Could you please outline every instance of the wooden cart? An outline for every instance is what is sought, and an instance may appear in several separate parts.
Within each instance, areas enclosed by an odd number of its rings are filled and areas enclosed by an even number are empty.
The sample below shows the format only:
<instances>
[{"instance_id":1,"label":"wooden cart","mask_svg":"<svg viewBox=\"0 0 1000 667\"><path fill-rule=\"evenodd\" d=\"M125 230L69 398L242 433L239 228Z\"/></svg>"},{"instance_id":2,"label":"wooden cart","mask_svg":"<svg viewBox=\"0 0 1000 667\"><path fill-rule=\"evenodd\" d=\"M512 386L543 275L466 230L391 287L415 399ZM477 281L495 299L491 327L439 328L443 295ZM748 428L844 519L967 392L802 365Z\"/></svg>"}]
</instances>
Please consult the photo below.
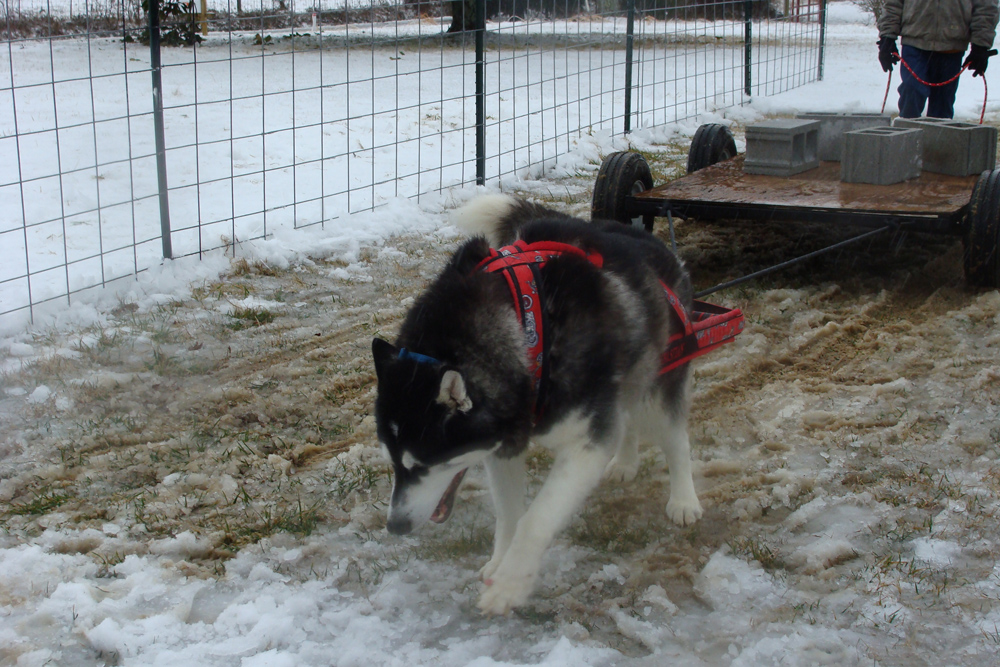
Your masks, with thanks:
<instances>
[{"instance_id":1,"label":"wooden cart","mask_svg":"<svg viewBox=\"0 0 1000 667\"><path fill-rule=\"evenodd\" d=\"M593 194L592 217L652 228L654 218L679 216L701 220L744 219L790 222L819 222L869 230L829 247L699 293L698 297L881 233L905 231L963 236L964 268L966 281L973 286L1000 287L1000 168L974 176L959 177L925 172L918 178L887 186L840 182L840 163L823 161L817 168L788 177L748 174L743 171L743 156L738 154L729 128L718 124L703 125L695 135L690 148L686 176L654 188L648 164L637 152L619 152L607 156L600 169Z\"/></svg>"}]
</instances>

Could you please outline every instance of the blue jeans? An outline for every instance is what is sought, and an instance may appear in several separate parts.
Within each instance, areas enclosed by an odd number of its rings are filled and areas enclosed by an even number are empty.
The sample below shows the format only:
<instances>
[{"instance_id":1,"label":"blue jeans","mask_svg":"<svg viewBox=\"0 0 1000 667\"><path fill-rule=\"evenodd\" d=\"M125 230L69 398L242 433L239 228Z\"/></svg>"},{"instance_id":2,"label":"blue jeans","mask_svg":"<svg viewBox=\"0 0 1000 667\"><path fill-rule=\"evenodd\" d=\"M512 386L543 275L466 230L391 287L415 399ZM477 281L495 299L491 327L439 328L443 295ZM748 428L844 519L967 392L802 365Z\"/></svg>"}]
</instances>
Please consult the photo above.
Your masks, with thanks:
<instances>
[{"instance_id":1,"label":"blue jeans","mask_svg":"<svg viewBox=\"0 0 1000 667\"><path fill-rule=\"evenodd\" d=\"M905 66L899 64L902 82L898 88L899 96L899 115L904 118L916 118L922 115L926 103L928 117L939 118L954 118L954 101L958 86L958 79L946 85L933 87L919 83ZM930 83L942 82L952 78L961 71L963 53L946 53L927 51L903 44L901 56L920 79Z\"/></svg>"}]
</instances>

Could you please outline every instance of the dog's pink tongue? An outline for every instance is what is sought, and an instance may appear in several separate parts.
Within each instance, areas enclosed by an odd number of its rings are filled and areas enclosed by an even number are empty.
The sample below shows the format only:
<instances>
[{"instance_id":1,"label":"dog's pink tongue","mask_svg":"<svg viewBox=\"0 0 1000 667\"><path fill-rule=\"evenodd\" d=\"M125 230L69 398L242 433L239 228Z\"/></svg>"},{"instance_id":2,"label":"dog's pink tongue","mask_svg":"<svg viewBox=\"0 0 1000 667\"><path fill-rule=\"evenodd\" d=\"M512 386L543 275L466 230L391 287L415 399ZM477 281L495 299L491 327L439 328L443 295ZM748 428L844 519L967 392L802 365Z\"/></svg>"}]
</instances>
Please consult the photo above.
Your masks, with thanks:
<instances>
[{"instance_id":1,"label":"dog's pink tongue","mask_svg":"<svg viewBox=\"0 0 1000 667\"><path fill-rule=\"evenodd\" d=\"M452 480L431 517L430 520L439 524L445 522L450 516L458 489L468 469L462 469Z\"/></svg>"}]
</instances>

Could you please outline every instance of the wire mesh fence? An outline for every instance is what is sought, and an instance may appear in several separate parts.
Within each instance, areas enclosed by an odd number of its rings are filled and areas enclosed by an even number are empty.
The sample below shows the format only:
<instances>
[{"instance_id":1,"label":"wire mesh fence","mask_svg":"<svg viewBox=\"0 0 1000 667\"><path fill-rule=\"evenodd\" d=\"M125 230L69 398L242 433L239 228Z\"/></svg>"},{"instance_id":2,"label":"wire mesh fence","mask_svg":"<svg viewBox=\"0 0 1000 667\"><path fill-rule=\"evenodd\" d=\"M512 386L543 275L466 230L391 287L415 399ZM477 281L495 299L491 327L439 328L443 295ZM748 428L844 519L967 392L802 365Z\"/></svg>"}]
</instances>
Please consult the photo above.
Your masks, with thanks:
<instances>
[{"instance_id":1,"label":"wire mesh fence","mask_svg":"<svg viewBox=\"0 0 1000 667\"><path fill-rule=\"evenodd\" d=\"M0 318L31 320L41 309L61 307L77 294L141 272L169 257L187 256L267 236L279 228L337 224L339 218L392 200L516 177L524 169L557 161L585 132L619 133L672 122L821 79L825 6L818 1L706 0L460 0L424 2L249 0L209 0L200 3L145 0L5 0L0 33Z\"/></svg>"}]
</instances>

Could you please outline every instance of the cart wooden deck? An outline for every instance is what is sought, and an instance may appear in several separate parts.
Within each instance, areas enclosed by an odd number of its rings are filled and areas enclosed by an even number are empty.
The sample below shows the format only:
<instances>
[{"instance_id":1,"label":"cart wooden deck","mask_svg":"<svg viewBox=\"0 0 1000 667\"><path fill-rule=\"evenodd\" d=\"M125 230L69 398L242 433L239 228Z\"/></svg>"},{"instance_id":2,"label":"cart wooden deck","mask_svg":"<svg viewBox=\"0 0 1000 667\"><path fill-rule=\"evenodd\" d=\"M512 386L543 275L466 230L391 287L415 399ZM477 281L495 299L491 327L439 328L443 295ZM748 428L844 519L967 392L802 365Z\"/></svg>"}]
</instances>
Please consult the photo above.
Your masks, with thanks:
<instances>
[{"instance_id":1,"label":"cart wooden deck","mask_svg":"<svg viewBox=\"0 0 1000 667\"><path fill-rule=\"evenodd\" d=\"M743 171L743 154L731 159L708 166L669 183L633 194L627 205L630 214L663 216L669 214L706 220L719 219L742 219L808 221L854 224L869 227L882 227L888 224L901 224L908 230L960 235L962 224L978 175L959 177L925 172L918 178L892 185L875 185L840 182L840 162L821 162L817 168L789 177L782 177L748 174Z\"/></svg>"}]
</instances>

